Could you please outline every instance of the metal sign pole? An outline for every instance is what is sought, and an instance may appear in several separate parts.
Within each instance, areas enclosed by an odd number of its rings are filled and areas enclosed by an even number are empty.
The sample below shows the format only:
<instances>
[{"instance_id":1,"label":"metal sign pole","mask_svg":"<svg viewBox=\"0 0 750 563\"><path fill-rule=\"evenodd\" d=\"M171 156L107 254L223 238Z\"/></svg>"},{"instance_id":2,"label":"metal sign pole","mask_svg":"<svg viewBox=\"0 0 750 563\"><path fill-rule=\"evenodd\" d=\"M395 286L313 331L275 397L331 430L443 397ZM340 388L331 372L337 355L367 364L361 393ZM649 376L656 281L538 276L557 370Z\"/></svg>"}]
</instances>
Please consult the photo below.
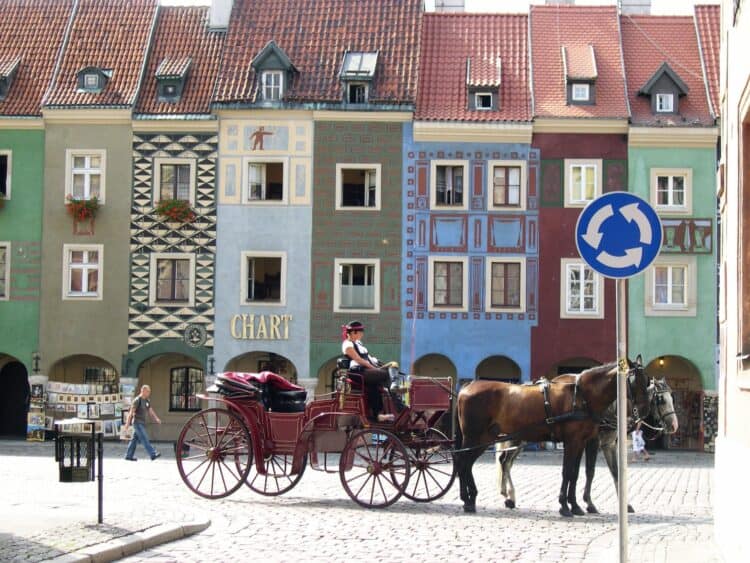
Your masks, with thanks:
<instances>
[{"instance_id":1,"label":"metal sign pole","mask_svg":"<svg viewBox=\"0 0 750 563\"><path fill-rule=\"evenodd\" d=\"M619 563L628 563L628 541L627 476L627 391L626 387L627 369L627 288L625 279L617 279L616 305L617 313L617 355L619 368L617 394L617 425L618 447L618 490L619 512L618 526L619 536Z\"/></svg>"}]
</instances>

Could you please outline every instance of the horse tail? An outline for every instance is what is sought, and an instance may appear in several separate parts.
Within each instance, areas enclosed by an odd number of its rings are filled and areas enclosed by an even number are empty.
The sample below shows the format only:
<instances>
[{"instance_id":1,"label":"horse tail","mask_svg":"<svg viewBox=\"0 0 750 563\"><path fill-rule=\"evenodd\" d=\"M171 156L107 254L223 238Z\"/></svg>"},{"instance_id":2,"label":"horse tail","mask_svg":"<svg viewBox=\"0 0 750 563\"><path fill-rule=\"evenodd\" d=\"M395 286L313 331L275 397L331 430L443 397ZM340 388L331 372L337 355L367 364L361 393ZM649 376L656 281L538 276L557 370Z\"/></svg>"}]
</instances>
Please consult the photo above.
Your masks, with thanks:
<instances>
[{"instance_id":1,"label":"horse tail","mask_svg":"<svg viewBox=\"0 0 750 563\"><path fill-rule=\"evenodd\" d=\"M454 449L459 451L462 447L463 441L463 434L461 428L461 424L458 401L454 407Z\"/></svg>"}]
</instances>

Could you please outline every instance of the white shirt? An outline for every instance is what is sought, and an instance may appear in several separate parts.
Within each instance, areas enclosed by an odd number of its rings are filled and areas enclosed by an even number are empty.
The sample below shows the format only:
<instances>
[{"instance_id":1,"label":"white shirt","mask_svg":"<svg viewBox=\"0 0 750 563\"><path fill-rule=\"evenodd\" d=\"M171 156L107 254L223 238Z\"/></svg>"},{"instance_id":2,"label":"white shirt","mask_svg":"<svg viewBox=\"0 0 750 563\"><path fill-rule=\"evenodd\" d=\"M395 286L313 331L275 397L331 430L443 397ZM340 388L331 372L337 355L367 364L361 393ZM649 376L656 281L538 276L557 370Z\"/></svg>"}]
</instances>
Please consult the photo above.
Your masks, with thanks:
<instances>
[{"instance_id":1,"label":"white shirt","mask_svg":"<svg viewBox=\"0 0 750 563\"><path fill-rule=\"evenodd\" d=\"M342 342L342 353L348 357L347 350L353 347L358 353L361 357L362 356L368 353L370 361L373 365L376 365L378 361L373 355L369 355L368 350L365 347L360 340L355 341L358 347L354 348L354 344L351 340L347 339ZM350 367L364 367L364 366L351 358Z\"/></svg>"}]
</instances>

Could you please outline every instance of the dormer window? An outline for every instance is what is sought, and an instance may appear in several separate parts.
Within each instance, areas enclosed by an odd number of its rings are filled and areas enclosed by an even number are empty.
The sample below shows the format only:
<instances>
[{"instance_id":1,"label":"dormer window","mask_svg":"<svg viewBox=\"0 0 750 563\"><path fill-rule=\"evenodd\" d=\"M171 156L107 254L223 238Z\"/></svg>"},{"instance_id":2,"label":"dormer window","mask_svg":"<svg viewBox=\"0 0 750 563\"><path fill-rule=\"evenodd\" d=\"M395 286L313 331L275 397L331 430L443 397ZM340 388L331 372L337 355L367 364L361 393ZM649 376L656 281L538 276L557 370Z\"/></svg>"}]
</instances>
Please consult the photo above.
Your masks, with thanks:
<instances>
[{"instance_id":1,"label":"dormer window","mask_svg":"<svg viewBox=\"0 0 750 563\"><path fill-rule=\"evenodd\" d=\"M263 100L272 101L280 101L283 96L283 78L282 71L276 70L271 71L264 71L261 76L262 82L262 96Z\"/></svg>"},{"instance_id":2,"label":"dormer window","mask_svg":"<svg viewBox=\"0 0 750 563\"><path fill-rule=\"evenodd\" d=\"M296 70L286 53L273 40L268 42L258 55L252 60L251 67L256 74L256 85L257 91L256 98L260 103L277 102L282 102L292 82L292 78Z\"/></svg>"},{"instance_id":3,"label":"dormer window","mask_svg":"<svg viewBox=\"0 0 750 563\"><path fill-rule=\"evenodd\" d=\"M2 100L6 97L20 62L20 57L17 56L6 59L0 59L0 100Z\"/></svg>"},{"instance_id":4,"label":"dormer window","mask_svg":"<svg viewBox=\"0 0 750 563\"><path fill-rule=\"evenodd\" d=\"M158 102L174 103L178 102L182 95L192 61L190 57L167 57L162 60L157 69L155 75L157 82L157 98Z\"/></svg>"},{"instance_id":5,"label":"dormer window","mask_svg":"<svg viewBox=\"0 0 750 563\"><path fill-rule=\"evenodd\" d=\"M476 92L475 95L475 105L476 109L481 110L489 110L493 109L493 94L490 92Z\"/></svg>"},{"instance_id":6,"label":"dormer window","mask_svg":"<svg viewBox=\"0 0 750 563\"><path fill-rule=\"evenodd\" d=\"M568 105L595 105L595 85L598 74L594 49L592 45L564 45L562 49L562 57L564 77L566 82L566 96Z\"/></svg>"},{"instance_id":7,"label":"dormer window","mask_svg":"<svg viewBox=\"0 0 750 563\"><path fill-rule=\"evenodd\" d=\"M378 52L349 52L345 53L340 72L340 78L344 84L345 102L352 104L364 104L369 102L370 86L374 78L377 65L378 56Z\"/></svg>"},{"instance_id":8,"label":"dormer window","mask_svg":"<svg viewBox=\"0 0 750 563\"><path fill-rule=\"evenodd\" d=\"M78 72L77 83L78 81L78 90L80 91L92 93L99 93L104 89L108 81L112 75L112 71L103 69L96 67L87 67Z\"/></svg>"},{"instance_id":9,"label":"dormer window","mask_svg":"<svg viewBox=\"0 0 750 563\"><path fill-rule=\"evenodd\" d=\"M656 95L656 101L655 105L657 113L674 113L674 94L670 93L660 93Z\"/></svg>"},{"instance_id":10,"label":"dormer window","mask_svg":"<svg viewBox=\"0 0 750 563\"><path fill-rule=\"evenodd\" d=\"M639 95L651 97L651 110L653 114L679 114L679 98L688 94L688 87L674 70L665 62L657 70L643 87L638 92Z\"/></svg>"},{"instance_id":11,"label":"dormer window","mask_svg":"<svg viewBox=\"0 0 750 563\"><path fill-rule=\"evenodd\" d=\"M571 89L571 100L574 102L588 102L590 99L590 85L586 83L573 83Z\"/></svg>"},{"instance_id":12,"label":"dormer window","mask_svg":"<svg viewBox=\"0 0 750 563\"><path fill-rule=\"evenodd\" d=\"M367 85L363 83L349 83L348 86L347 102L354 104L362 104L367 103Z\"/></svg>"},{"instance_id":13,"label":"dormer window","mask_svg":"<svg viewBox=\"0 0 750 563\"><path fill-rule=\"evenodd\" d=\"M501 61L499 57L491 56L487 57L468 57L466 63L466 83L469 110L486 111L497 110L499 105L499 89L501 82Z\"/></svg>"}]
</instances>

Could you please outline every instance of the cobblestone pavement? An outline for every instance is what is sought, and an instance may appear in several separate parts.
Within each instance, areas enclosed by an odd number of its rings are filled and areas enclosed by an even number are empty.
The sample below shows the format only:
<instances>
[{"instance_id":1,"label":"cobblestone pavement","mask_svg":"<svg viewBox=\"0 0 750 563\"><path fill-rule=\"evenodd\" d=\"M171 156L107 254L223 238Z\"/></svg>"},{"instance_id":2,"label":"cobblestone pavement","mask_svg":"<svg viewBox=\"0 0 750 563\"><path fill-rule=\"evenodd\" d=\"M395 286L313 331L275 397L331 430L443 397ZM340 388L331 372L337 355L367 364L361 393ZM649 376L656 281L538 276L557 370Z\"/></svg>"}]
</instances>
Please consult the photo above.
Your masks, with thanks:
<instances>
[{"instance_id":1,"label":"cobblestone pavement","mask_svg":"<svg viewBox=\"0 0 750 563\"><path fill-rule=\"evenodd\" d=\"M105 443L104 525L97 525L97 492L95 483L59 483L51 443L0 442L0 561L41 561L159 524L210 520L211 525L201 533L138 553L124 561L243 561L257 558L276 561L420 560L467 561L545 561L586 562L618 560L617 497L608 471L600 460L592 494L601 514L564 519L558 515L557 493L560 485L562 452L524 452L514 470L518 509L506 509L495 485L496 474L492 456L488 453L475 464L475 477L479 490L477 514L464 515L456 484L443 499L424 505L402 499L385 510L365 510L350 501L336 475L307 470L297 487L281 497L262 497L244 487L226 499L206 500L191 493L179 478L170 444L160 444L163 457L153 462L143 458L135 463L124 461L124 444ZM683 452L659 452L649 463L630 464L630 500L637 512L629 518L629 560L635 562L723 562L713 542L712 501L713 455Z\"/></svg>"}]
</instances>

